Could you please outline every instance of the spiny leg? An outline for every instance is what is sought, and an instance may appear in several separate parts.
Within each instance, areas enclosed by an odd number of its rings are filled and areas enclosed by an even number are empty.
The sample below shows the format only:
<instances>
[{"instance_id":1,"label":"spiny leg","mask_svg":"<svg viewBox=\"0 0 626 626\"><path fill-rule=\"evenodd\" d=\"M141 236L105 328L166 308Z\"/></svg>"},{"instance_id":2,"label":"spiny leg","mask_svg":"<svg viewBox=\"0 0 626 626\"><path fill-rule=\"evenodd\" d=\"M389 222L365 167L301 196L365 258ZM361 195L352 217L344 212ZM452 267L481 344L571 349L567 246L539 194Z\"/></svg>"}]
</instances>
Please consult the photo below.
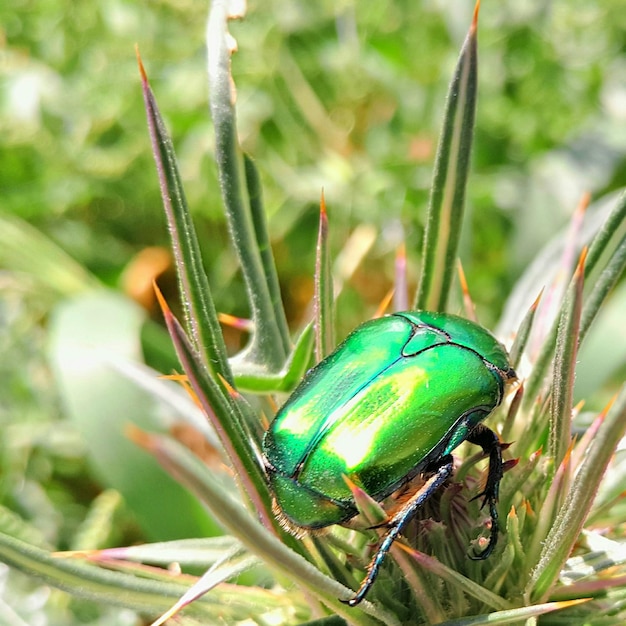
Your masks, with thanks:
<instances>
[{"instance_id":1,"label":"spiny leg","mask_svg":"<svg viewBox=\"0 0 626 626\"><path fill-rule=\"evenodd\" d=\"M353 607L361 602L373 584L385 557L394 542L425 502L442 486L452 473L453 467L453 461L451 455L447 455L439 461L434 474L417 493L412 496L393 517L387 524L389 528L370 563L367 575L354 596L348 600L340 601Z\"/></svg>"},{"instance_id":2,"label":"spiny leg","mask_svg":"<svg viewBox=\"0 0 626 626\"><path fill-rule=\"evenodd\" d=\"M491 531L488 546L480 553L469 557L475 560L482 560L488 558L493 551L497 543L499 530L497 504L499 492L499 487L503 474L502 448L497 434L482 424L478 424L471 432L467 438L468 441L481 447L485 454L489 454L489 467L487 479L484 491L472 499L483 498L482 509L488 502L491 520Z\"/></svg>"}]
</instances>

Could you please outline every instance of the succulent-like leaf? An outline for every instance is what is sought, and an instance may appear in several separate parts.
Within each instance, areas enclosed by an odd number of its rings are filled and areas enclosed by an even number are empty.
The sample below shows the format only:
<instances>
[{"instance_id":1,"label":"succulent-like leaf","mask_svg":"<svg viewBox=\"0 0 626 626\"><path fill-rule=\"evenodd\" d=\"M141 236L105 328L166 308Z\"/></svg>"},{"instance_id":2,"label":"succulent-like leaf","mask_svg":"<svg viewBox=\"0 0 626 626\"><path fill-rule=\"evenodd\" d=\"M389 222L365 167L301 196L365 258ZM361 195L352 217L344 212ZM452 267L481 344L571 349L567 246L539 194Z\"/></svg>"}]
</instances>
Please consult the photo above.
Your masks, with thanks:
<instances>
[{"instance_id":1,"label":"succulent-like leaf","mask_svg":"<svg viewBox=\"0 0 626 626\"><path fill-rule=\"evenodd\" d=\"M162 198L170 234L179 283L181 298L190 335L197 349L202 347L202 355L206 365L216 374L220 374L232 383L232 376L220 327L207 276L204 270L199 244L184 192L172 143L149 85L146 72L138 56L149 130L160 183Z\"/></svg>"},{"instance_id":2,"label":"succulent-like leaf","mask_svg":"<svg viewBox=\"0 0 626 626\"><path fill-rule=\"evenodd\" d=\"M267 257L271 252L268 247L263 250L266 260L264 264L259 246L259 236L263 241L265 229L259 227L259 221L265 219L259 210L261 197L256 192L256 180L252 171L248 168L249 194L251 188L251 204L246 205L243 199L242 178L242 156L237 139L234 88L230 71L230 66L233 40L227 27L231 14L229 0L214 0L211 5L207 29L208 64L211 114L215 128L216 146L216 158L222 195L232 241L238 256L245 282L254 327L247 350L240 357L275 372L282 367L290 349L284 309L275 302L276 290L269 287L275 282L266 275L267 263ZM249 206L254 204L256 213L253 218Z\"/></svg>"}]
</instances>

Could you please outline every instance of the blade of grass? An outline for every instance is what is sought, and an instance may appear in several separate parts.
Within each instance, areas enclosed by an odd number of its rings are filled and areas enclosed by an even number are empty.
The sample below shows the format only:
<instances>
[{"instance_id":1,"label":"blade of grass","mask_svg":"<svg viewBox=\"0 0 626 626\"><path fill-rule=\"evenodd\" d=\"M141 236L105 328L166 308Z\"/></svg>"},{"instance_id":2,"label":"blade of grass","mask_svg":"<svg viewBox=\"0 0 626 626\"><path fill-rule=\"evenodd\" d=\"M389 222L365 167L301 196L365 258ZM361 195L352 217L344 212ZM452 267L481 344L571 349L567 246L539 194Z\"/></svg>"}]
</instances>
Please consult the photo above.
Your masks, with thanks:
<instances>
[{"instance_id":1,"label":"blade of grass","mask_svg":"<svg viewBox=\"0 0 626 626\"><path fill-rule=\"evenodd\" d=\"M242 155L237 138L234 98L234 87L230 70L231 54L234 42L228 32L229 8L231 3L226 0L214 0L211 4L207 28L208 67L211 114L215 128L216 154L220 185L231 239L239 259L246 287L254 328L247 349L238 357L260 365L271 371L278 371L283 365L287 355L285 332L281 330L287 323L278 320L284 316L283 308L279 306L278 319L269 285L270 280L265 273L254 224L254 220L243 200L241 168ZM258 212L256 218L261 219Z\"/></svg>"},{"instance_id":2,"label":"blade of grass","mask_svg":"<svg viewBox=\"0 0 626 626\"><path fill-rule=\"evenodd\" d=\"M33 277L36 282L37 291L41 295L49 291L53 292L53 297L69 296L100 285L99 281L51 240L29 223L14 215L3 212L0 216L0 266L4 270L10 270Z\"/></svg>"},{"instance_id":3,"label":"blade of grass","mask_svg":"<svg viewBox=\"0 0 626 626\"><path fill-rule=\"evenodd\" d=\"M473 135L477 89L477 23L479 6L477 2L473 20L462 49L448 93L441 138L438 147L433 181L429 202L423 250L423 260L418 292L415 303L417 308L432 310L445 310L454 270L463 216L466 184L468 176Z\"/></svg>"},{"instance_id":4,"label":"blade of grass","mask_svg":"<svg viewBox=\"0 0 626 626\"><path fill-rule=\"evenodd\" d=\"M188 207L181 180L172 142L160 113L141 60L137 51L138 60L150 136L160 184L162 198L172 244L179 283L181 301L185 312L185 320L195 347L200 349L205 364L215 373L219 373L231 382L232 375L226 354L226 350L210 288L202 261L198 240Z\"/></svg>"}]
</instances>

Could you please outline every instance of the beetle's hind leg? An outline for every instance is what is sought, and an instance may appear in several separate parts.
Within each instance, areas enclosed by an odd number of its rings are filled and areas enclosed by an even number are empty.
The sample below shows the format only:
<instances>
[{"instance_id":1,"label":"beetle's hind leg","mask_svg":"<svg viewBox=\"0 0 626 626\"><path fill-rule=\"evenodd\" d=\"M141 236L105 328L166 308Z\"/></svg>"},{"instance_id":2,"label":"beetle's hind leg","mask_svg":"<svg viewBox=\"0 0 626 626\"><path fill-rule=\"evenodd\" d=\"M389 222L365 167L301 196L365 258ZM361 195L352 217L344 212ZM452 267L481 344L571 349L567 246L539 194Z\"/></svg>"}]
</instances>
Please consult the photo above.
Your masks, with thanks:
<instances>
[{"instance_id":1,"label":"beetle's hind leg","mask_svg":"<svg viewBox=\"0 0 626 626\"><path fill-rule=\"evenodd\" d=\"M489 542L485 549L478 554L469 556L475 560L482 560L488 558L493 551L497 542L499 529L497 505L499 493L499 487L503 474L502 446L496 433L482 424L478 424L471 432L467 438L468 441L481 447L485 454L489 456L489 467L485 490L472 499L483 498L481 509L488 503L491 520L491 530Z\"/></svg>"},{"instance_id":2,"label":"beetle's hind leg","mask_svg":"<svg viewBox=\"0 0 626 626\"><path fill-rule=\"evenodd\" d=\"M374 582L384 559L394 542L422 506L446 481L453 472L453 460L450 454L440 459L436 466L432 467L434 473L426 482L393 516L386 524L389 527L369 565L367 574L355 595L350 600L341 600L342 602L351 606L355 606L361 602Z\"/></svg>"}]
</instances>

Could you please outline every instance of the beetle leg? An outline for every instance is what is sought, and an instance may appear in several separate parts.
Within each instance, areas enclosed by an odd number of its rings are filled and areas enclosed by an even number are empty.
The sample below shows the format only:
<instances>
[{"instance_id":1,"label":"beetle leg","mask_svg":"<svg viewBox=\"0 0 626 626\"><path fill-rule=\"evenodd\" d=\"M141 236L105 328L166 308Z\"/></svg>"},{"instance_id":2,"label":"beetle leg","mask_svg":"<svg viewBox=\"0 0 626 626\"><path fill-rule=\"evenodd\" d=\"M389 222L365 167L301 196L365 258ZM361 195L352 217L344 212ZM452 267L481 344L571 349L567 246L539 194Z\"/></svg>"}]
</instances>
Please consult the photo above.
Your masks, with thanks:
<instances>
[{"instance_id":1,"label":"beetle leg","mask_svg":"<svg viewBox=\"0 0 626 626\"><path fill-rule=\"evenodd\" d=\"M415 493L391 519L387 524L389 527L369 565L367 574L355 595L349 600L340 601L353 607L361 602L374 582L382 564L393 543L422 506L445 482L453 472L453 461L451 455L446 455L439 462L434 474L429 478L421 489Z\"/></svg>"},{"instance_id":2,"label":"beetle leg","mask_svg":"<svg viewBox=\"0 0 626 626\"><path fill-rule=\"evenodd\" d=\"M488 545L481 553L469 557L475 560L484 560L493 552L497 542L499 529L497 503L499 492L499 487L503 474L502 447L496 433L482 424L478 424L471 432L467 438L469 442L479 445L483 449L484 453L489 455L489 467L487 479L484 491L472 499L483 498L481 509L488 503L491 520L491 532Z\"/></svg>"}]
</instances>

